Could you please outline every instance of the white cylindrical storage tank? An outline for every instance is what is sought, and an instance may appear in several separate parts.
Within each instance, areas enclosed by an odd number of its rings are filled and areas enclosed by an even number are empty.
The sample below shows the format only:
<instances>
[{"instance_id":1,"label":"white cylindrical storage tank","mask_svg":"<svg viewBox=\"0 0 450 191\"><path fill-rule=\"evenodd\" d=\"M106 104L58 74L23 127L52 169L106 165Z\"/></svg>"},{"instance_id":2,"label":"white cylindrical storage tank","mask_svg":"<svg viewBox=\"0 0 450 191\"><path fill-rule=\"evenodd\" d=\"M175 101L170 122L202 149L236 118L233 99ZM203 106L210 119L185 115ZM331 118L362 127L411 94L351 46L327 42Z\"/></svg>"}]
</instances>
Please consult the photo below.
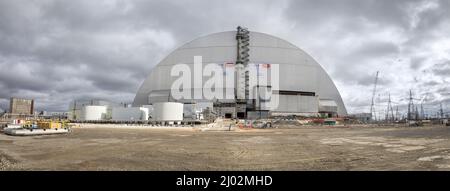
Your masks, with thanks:
<instances>
[{"instance_id":1,"label":"white cylindrical storage tank","mask_svg":"<svg viewBox=\"0 0 450 191\"><path fill-rule=\"evenodd\" d=\"M179 121L183 120L183 103L171 102L159 102L153 104L154 112L153 110L154 119L160 121Z\"/></svg>"},{"instance_id":2,"label":"white cylindrical storage tank","mask_svg":"<svg viewBox=\"0 0 450 191\"><path fill-rule=\"evenodd\" d=\"M107 114L107 107L105 106L84 106L82 109L82 120L104 120Z\"/></svg>"},{"instance_id":3,"label":"white cylindrical storage tank","mask_svg":"<svg viewBox=\"0 0 450 191\"><path fill-rule=\"evenodd\" d=\"M148 120L149 117L154 118L153 112L154 108L153 110L153 105L143 105L142 107L147 109L147 115L146 116Z\"/></svg>"}]
</instances>

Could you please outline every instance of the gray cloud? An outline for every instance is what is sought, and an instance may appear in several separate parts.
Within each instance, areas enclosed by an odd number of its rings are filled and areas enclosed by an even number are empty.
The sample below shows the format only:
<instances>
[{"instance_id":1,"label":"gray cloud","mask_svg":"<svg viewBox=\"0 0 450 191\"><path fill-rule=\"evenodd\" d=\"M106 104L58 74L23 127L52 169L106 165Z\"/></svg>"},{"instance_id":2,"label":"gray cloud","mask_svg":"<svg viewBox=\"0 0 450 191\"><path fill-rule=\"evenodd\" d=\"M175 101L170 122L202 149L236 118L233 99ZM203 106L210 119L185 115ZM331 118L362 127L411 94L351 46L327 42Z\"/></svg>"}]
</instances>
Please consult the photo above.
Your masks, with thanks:
<instances>
[{"instance_id":1,"label":"gray cloud","mask_svg":"<svg viewBox=\"0 0 450 191\"><path fill-rule=\"evenodd\" d=\"M38 109L65 110L72 99L100 98L120 102L128 102L132 100L137 89L151 69L155 65L172 50L186 42L200 36L214 32L234 30L237 25L244 25L252 30L273 34L292 42L312 55L328 72L334 80L351 112L362 112L369 102L375 71L380 70L379 93L384 96L389 92L398 100L402 99L410 87L421 94L430 92L435 103L449 98L445 83L450 81L448 71L450 47L444 42L449 42L450 27L449 2L445 0L428 1L414 0L388 1L359 0L273 1L260 1L254 0L237 3L229 1L208 1L194 0L182 1L142 0L132 1L118 0L105 2L85 0L76 1L48 0L39 1L3 0L0 5L0 107L7 108L9 96L36 98Z\"/></svg>"},{"instance_id":2,"label":"gray cloud","mask_svg":"<svg viewBox=\"0 0 450 191\"><path fill-rule=\"evenodd\" d=\"M435 75L444 76L450 76L450 61L446 61L446 62L438 64L436 64L434 65L432 70Z\"/></svg>"},{"instance_id":3,"label":"gray cloud","mask_svg":"<svg viewBox=\"0 0 450 191\"><path fill-rule=\"evenodd\" d=\"M360 57L372 57L370 58L376 57L380 57L388 55L395 55L399 53L399 47L393 43L385 42L375 42L377 43L367 44L366 44L353 54L357 54Z\"/></svg>"},{"instance_id":4,"label":"gray cloud","mask_svg":"<svg viewBox=\"0 0 450 191\"><path fill-rule=\"evenodd\" d=\"M421 95L428 93L437 95L432 97L430 102L437 103L448 98L445 94L438 93L437 88L441 86L449 86L447 82L450 76L445 68L436 69L434 65L450 58L450 46L442 44L449 41L448 35L450 31L449 20L449 2L442 0L431 1L411 0L389 1L364 1L352 0L336 1L320 0L318 1L292 1L287 9L285 18L290 21L292 31L298 31L300 37L296 40L305 45L305 49L309 52L325 67L337 84L351 112L367 112L376 71L380 71L380 78L378 91L381 96L381 104L387 104L383 101L390 92L394 100L402 100L397 104L407 104L407 92L411 89Z\"/></svg>"},{"instance_id":5,"label":"gray cloud","mask_svg":"<svg viewBox=\"0 0 450 191\"><path fill-rule=\"evenodd\" d=\"M426 59L425 57L413 57L411 60L410 65L411 69L416 70L421 68L419 67L421 67L423 63Z\"/></svg>"}]
</instances>

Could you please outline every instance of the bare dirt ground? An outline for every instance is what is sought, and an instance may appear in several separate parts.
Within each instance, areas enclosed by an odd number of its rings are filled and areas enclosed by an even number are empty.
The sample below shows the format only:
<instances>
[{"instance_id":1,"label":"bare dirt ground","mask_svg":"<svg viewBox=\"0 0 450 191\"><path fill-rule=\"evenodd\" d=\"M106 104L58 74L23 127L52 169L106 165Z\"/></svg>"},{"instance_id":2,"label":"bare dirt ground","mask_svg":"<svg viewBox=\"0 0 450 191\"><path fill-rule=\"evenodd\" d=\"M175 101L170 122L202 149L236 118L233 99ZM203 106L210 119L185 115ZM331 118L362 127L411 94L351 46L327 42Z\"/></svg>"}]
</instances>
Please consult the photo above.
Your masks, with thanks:
<instances>
[{"instance_id":1,"label":"bare dirt ground","mask_svg":"<svg viewBox=\"0 0 450 191\"><path fill-rule=\"evenodd\" d=\"M189 129L163 129L74 128L72 134L62 135L23 137L14 137L0 134L0 170L450 170L450 127L437 126L435 127L410 127L396 128L392 127L374 128L355 128L305 127L290 129L247 130L227 132L201 131Z\"/></svg>"}]
</instances>

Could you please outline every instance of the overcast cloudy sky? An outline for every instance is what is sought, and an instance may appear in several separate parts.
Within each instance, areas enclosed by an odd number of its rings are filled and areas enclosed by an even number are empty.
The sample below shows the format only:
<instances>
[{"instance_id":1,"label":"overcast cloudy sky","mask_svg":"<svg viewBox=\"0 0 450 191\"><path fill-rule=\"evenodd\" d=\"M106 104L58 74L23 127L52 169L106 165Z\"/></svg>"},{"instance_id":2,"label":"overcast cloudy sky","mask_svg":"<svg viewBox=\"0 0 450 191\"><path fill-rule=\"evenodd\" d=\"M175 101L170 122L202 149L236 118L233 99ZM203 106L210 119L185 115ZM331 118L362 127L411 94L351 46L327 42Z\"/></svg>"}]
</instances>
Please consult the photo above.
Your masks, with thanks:
<instances>
[{"instance_id":1,"label":"overcast cloudy sky","mask_svg":"<svg viewBox=\"0 0 450 191\"><path fill-rule=\"evenodd\" d=\"M246 26L251 30L267 33L286 39L312 55L328 72L337 86L349 111L354 112L368 111L375 73L380 70L380 85L377 97L378 105L383 109L389 91L395 104L406 104L409 89L413 89L416 99L423 99L427 93L427 110L432 110L436 103L443 102L445 107L450 106L450 2L445 0L306 0L264 1L260 0L234 1L181 0L177 1L158 0L94 0L0 0L0 108L7 109L9 96L35 98L38 110L64 111L72 99L100 98L118 102L132 102L138 88L152 68L165 56L177 47L195 38L215 32L234 30L239 25Z\"/></svg>"}]
</instances>

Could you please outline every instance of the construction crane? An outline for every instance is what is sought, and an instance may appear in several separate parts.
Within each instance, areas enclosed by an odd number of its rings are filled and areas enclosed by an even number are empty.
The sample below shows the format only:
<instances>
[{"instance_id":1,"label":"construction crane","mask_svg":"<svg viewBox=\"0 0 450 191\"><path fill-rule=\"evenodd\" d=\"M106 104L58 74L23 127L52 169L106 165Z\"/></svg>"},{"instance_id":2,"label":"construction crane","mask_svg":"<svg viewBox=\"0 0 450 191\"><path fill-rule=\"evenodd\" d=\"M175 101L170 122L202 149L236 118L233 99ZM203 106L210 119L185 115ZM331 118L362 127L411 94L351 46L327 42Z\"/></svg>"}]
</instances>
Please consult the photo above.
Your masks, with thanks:
<instances>
[{"instance_id":1,"label":"construction crane","mask_svg":"<svg viewBox=\"0 0 450 191\"><path fill-rule=\"evenodd\" d=\"M375 120L376 122L377 120L377 119L374 106L374 101L376 93L376 89L378 81L379 71L376 72L376 76L375 78L373 91L372 96L370 111L371 115L371 119Z\"/></svg>"}]
</instances>

